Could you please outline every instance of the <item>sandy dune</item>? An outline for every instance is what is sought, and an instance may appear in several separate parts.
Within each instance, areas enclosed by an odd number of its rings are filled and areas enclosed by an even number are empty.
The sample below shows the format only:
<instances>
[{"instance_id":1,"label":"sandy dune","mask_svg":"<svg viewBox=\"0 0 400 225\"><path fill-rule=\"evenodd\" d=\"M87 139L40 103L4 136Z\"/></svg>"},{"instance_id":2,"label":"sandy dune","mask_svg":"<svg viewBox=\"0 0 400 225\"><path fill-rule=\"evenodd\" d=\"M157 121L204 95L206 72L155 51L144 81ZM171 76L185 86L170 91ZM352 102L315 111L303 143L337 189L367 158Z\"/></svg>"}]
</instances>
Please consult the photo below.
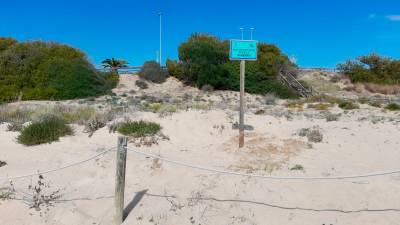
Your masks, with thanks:
<instances>
[{"instance_id":1,"label":"sandy dune","mask_svg":"<svg viewBox=\"0 0 400 225\"><path fill-rule=\"evenodd\" d=\"M128 115L132 118L159 122L163 128L163 133L170 138L150 147L137 147L129 143L129 148L192 164L223 170L270 176L340 176L400 169L400 135L399 115L364 105L360 109L344 113L339 107L330 110L343 114L338 121L328 122L312 109L293 111L290 118L277 115L286 109L280 104L273 106L260 105L256 100L257 96L248 96L250 105L246 115L246 123L255 129L246 132L246 148L237 149L237 130L232 129L232 124L238 119L235 109L184 110L162 117L154 113L137 111ZM126 194L127 217L124 224L153 224L166 225L193 224L198 225L213 224L288 224L293 225L316 224L349 224L394 225L400 222L400 175L344 180L273 180L212 173L179 166L145 157L129 152L127 161ZM43 224L66 225L89 225L112 224L115 165L115 150L79 166L44 175L45 181L51 184L49 190L61 189L62 201L40 211L30 209L23 200L12 200L0 201L0 225L30 225ZM8 164L0 169L0 177L20 175L54 168L85 159L116 146L118 134L109 133L106 127L98 130L90 139L81 126L75 126L75 135L62 138L59 142L32 147L25 147L15 142L18 132L6 132L6 123L0 126L0 160L5 160ZM123 75L120 87L115 92L120 94L135 90L135 95L142 94L164 95L201 94L207 101L211 99L215 102L223 95L236 99L237 93L229 92L217 92L205 94L194 88L185 87L172 79L161 85L152 85L149 90L141 91L134 84L136 77ZM316 126L321 130L324 140L320 143L311 143L296 134L300 129ZM13 184L20 198L29 196L28 186L37 181L37 175L29 178L14 180ZM259 115L253 114L257 107L266 109L266 113ZM289 170L296 165L301 165L305 170ZM8 181L0 180L1 186L8 186ZM386 120L371 122L374 118L386 118Z\"/></svg>"}]
</instances>

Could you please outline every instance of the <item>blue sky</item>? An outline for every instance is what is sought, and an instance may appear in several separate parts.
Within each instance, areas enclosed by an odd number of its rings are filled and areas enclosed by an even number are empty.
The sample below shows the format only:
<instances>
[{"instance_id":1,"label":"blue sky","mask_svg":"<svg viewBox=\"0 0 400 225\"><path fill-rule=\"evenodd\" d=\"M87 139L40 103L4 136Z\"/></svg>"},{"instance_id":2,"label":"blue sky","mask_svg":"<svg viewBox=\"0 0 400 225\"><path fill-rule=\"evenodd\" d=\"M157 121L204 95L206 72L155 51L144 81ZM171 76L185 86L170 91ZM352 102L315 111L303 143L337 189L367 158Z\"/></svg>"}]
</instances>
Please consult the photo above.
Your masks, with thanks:
<instances>
[{"instance_id":1,"label":"blue sky","mask_svg":"<svg viewBox=\"0 0 400 225\"><path fill-rule=\"evenodd\" d=\"M256 0L241 1L231 0L199 0L195 1L185 0L115 0L111 1L69 0L51 0L29 1L16 0L1 2L0 25L0 36L12 36L21 41L30 40L47 40L65 43L83 50L94 64L99 65L104 58L113 57L126 59L133 65L141 65L145 60L154 60L159 46L158 35L159 29L157 12L162 11L164 15L163 30L164 58L177 58L177 48L192 32L205 32L213 34L223 39L240 38L240 27L255 27L254 39L278 45L288 56L296 58L298 64L304 67L333 67L338 63L357 56L374 52L395 58L400 58L400 0L394 0L288 0L284 1ZM247 30L244 37L249 38L251 31Z\"/></svg>"}]
</instances>

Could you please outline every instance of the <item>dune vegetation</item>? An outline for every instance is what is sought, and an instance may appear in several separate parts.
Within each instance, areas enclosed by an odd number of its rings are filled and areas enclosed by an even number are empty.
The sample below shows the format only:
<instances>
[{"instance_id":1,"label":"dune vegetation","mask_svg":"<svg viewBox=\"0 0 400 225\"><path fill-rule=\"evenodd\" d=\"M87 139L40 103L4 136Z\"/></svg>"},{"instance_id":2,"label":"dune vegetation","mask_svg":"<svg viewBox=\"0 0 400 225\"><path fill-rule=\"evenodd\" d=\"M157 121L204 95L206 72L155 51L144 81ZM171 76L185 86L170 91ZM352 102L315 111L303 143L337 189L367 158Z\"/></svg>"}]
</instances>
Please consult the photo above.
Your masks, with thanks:
<instances>
[{"instance_id":1,"label":"dune vegetation","mask_svg":"<svg viewBox=\"0 0 400 225\"><path fill-rule=\"evenodd\" d=\"M119 79L117 74L113 73L99 73L88 60L85 54L79 50L66 45L53 42L33 41L23 42L19 42L11 38L0 38L0 102L8 102L18 100L60 100L82 98L103 95L110 92L111 89L117 85Z\"/></svg>"},{"instance_id":2,"label":"dune vegetation","mask_svg":"<svg viewBox=\"0 0 400 225\"><path fill-rule=\"evenodd\" d=\"M230 90L239 91L239 81L240 63L237 61L229 61L229 40L221 40L214 36L200 33L195 33L185 42L179 46L179 61L167 60L167 66L169 74L188 84L200 87L207 85L211 86L217 90ZM298 67L285 56L277 46L264 43L258 43L258 61L248 61L246 64L246 92L254 94L262 94L273 93L282 98L296 98L297 94L290 89L283 85L277 80L277 76L280 70L294 70Z\"/></svg>"}]
</instances>

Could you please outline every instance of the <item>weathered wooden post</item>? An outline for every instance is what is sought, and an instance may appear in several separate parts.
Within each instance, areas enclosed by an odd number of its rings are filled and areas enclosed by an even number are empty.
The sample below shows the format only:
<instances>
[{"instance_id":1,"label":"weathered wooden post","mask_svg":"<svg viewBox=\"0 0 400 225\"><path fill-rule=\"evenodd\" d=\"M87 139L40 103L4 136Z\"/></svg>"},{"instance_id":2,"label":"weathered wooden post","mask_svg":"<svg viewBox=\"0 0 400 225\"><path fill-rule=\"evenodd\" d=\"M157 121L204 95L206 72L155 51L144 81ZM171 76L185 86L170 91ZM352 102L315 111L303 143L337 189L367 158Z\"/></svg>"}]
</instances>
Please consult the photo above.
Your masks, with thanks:
<instances>
[{"instance_id":1,"label":"weathered wooden post","mask_svg":"<svg viewBox=\"0 0 400 225\"><path fill-rule=\"evenodd\" d=\"M244 120L245 100L245 60L241 60L240 63L240 101L239 120L239 146L240 148L244 147Z\"/></svg>"},{"instance_id":2,"label":"weathered wooden post","mask_svg":"<svg viewBox=\"0 0 400 225\"><path fill-rule=\"evenodd\" d=\"M122 224L123 220L124 199L125 179L126 168L127 146L127 137L123 136L119 136L118 139L117 159L116 162L116 171L115 194L115 215L114 220L116 225L118 225Z\"/></svg>"},{"instance_id":3,"label":"weathered wooden post","mask_svg":"<svg viewBox=\"0 0 400 225\"><path fill-rule=\"evenodd\" d=\"M245 127L244 122L245 100L245 60L257 60L257 41L251 40L243 40L243 34L242 36L242 40L230 40L230 60L236 60L240 61L240 98L239 121L239 148L244 147L244 129Z\"/></svg>"}]
</instances>

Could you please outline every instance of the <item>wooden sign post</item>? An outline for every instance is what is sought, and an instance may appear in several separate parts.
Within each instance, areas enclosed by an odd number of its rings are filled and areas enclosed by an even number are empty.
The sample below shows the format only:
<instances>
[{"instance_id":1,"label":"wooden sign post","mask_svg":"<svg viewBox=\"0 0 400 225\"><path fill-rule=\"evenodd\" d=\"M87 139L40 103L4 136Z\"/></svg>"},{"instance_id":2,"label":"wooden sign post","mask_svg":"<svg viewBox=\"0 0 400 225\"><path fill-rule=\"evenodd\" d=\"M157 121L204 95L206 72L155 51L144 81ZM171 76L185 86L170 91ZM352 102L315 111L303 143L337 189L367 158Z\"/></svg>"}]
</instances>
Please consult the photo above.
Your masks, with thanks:
<instances>
[{"instance_id":1,"label":"wooden sign post","mask_svg":"<svg viewBox=\"0 0 400 225\"><path fill-rule=\"evenodd\" d=\"M123 136L120 137L118 137L117 159L116 162L116 170L115 193L115 210L116 208L114 219L115 225L119 225L123 223L124 198L125 182L126 165L127 149L127 137Z\"/></svg>"},{"instance_id":2,"label":"wooden sign post","mask_svg":"<svg viewBox=\"0 0 400 225\"><path fill-rule=\"evenodd\" d=\"M244 147L244 117L245 101L244 97L245 93L245 61L248 60L253 60L251 61L257 60L257 41L249 40L231 40L230 45L230 60L240 60L240 99L239 122L239 146L240 148Z\"/></svg>"}]
</instances>

